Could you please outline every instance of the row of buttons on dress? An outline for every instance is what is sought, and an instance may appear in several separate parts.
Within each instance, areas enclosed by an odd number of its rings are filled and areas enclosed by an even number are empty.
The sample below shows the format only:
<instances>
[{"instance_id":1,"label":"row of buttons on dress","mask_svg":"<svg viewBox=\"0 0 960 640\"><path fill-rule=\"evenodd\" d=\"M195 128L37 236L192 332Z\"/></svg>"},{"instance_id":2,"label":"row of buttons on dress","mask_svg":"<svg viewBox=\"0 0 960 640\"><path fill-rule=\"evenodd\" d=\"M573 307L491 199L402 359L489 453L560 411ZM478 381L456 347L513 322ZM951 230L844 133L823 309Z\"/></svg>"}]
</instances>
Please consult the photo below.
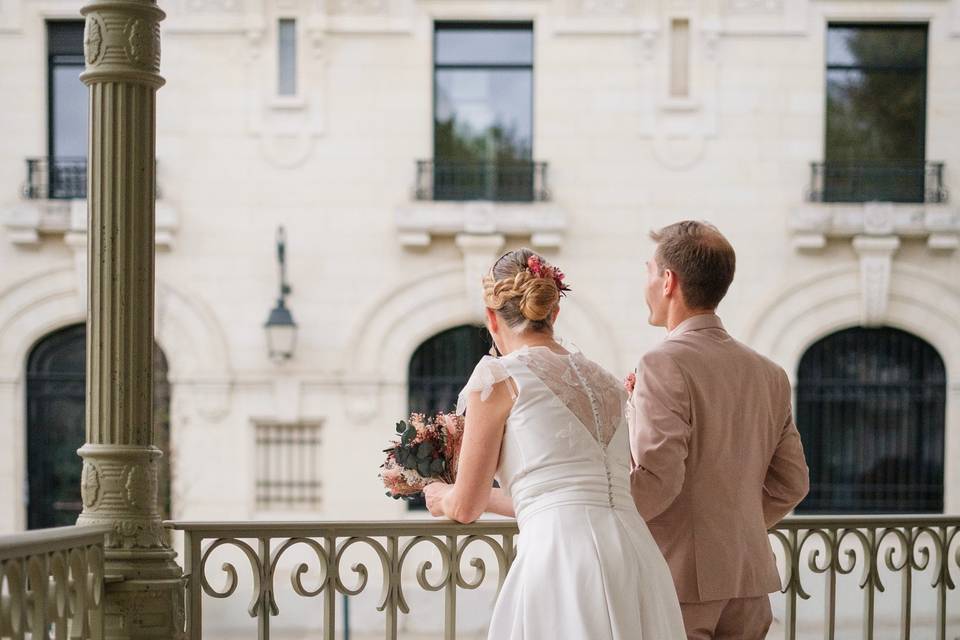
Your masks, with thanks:
<instances>
[{"instance_id":1,"label":"row of buttons on dress","mask_svg":"<svg viewBox=\"0 0 960 640\"><path fill-rule=\"evenodd\" d=\"M597 440L597 442L601 449L601 454L605 470L608 489L608 503L611 508L615 507L612 484L612 477L601 432L599 411L597 405L592 389L586 381L574 359L570 358L570 364L586 393L590 402L591 408L594 418Z\"/></svg>"}]
</instances>

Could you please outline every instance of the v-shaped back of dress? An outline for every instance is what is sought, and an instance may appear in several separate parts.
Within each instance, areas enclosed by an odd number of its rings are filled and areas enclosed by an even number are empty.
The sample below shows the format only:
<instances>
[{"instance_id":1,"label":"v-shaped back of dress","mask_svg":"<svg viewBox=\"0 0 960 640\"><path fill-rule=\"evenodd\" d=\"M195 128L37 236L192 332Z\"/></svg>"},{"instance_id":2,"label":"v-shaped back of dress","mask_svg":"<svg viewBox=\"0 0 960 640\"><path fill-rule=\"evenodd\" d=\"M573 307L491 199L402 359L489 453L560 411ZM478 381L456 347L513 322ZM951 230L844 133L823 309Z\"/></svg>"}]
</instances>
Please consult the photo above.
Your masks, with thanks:
<instances>
[{"instance_id":1,"label":"v-shaped back of dress","mask_svg":"<svg viewBox=\"0 0 960 640\"><path fill-rule=\"evenodd\" d=\"M525 640L560 637L599 640L685 640L682 618L668 567L632 501L629 489L629 451L625 415L626 393L615 378L581 354L559 354L544 348L526 348L499 358L484 357L461 396L459 409L463 409L469 392L479 391L481 400L489 396L495 384L511 378L515 386L516 398L506 423L498 470L499 483L510 493L520 526L517 555L500 593L488 631L488 640Z\"/></svg>"},{"instance_id":2,"label":"v-shaped back of dress","mask_svg":"<svg viewBox=\"0 0 960 640\"><path fill-rule=\"evenodd\" d=\"M498 482L510 493L520 522L543 509L564 504L589 504L634 508L629 491L629 455L624 408L628 396L617 379L580 353L561 354L544 347L528 347L499 358L486 357L479 364L461 396L460 410L464 408L467 393L480 390L482 400L495 383L511 378L517 388L515 402L507 421L498 469Z\"/></svg>"}]
</instances>

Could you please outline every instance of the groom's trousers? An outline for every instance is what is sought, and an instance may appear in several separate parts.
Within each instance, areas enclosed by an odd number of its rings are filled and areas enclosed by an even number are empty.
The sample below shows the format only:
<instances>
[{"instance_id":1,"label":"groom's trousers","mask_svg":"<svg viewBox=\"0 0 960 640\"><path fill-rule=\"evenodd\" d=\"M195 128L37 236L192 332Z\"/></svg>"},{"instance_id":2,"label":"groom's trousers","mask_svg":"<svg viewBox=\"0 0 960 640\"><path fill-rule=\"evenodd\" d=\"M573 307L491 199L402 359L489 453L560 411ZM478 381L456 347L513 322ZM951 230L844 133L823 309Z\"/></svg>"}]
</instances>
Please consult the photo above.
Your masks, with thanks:
<instances>
[{"instance_id":1,"label":"groom's trousers","mask_svg":"<svg viewBox=\"0 0 960 640\"><path fill-rule=\"evenodd\" d=\"M696 603L680 603L686 632L688 640L764 640L772 622L772 614L768 595L754 598L744 598Z\"/></svg>"}]
</instances>

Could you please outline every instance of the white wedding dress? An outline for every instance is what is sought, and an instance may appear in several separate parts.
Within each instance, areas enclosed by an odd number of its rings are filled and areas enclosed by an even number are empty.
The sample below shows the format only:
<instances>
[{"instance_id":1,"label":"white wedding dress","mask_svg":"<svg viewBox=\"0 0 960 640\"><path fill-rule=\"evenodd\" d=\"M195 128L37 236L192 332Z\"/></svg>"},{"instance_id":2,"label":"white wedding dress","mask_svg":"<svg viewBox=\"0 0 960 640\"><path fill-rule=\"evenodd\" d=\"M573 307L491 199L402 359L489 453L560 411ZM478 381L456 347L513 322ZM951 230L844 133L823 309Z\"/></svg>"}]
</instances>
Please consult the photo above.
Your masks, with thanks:
<instances>
[{"instance_id":1,"label":"white wedding dress","mask_svg":"<svg viewBox=\"0 0 960 640\"><path fill-rule=\"evenodd\" d=\"M501 487L511 495L519 525L518 552L495 605L488 633L489 640L686 640L679 606L669 569L632 500L629 488L629 445L624 406L628 396L617 379L581 354L561 355L545 347L527 347L499 358L483 357L462 393L457 411L463 411L469 392L480 391L484 400L496 383L512 377L518 395L507 421L497 474Z\"/></svg>"}]
</instances>

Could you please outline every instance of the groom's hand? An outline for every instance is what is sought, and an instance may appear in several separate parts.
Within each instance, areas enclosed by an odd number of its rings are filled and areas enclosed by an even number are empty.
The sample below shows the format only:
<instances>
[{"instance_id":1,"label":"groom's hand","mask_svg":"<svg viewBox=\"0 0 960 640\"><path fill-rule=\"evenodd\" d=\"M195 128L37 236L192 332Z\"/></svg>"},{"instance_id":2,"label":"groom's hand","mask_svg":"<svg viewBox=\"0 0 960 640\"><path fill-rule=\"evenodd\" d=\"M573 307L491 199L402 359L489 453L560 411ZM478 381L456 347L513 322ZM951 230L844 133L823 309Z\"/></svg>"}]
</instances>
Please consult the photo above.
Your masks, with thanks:
<instances>
[{"instance_id":1,"label":"groom's hand","mask_svg":"<svg viewBox=\"0 0 960 640\"><path fill-rule=\"evenodd\" d=\"M636 372L632 372L627 375L624 381L624 387L628 394L633 394L635 388L636 382Z\"/></svg>"}]
</instances>

